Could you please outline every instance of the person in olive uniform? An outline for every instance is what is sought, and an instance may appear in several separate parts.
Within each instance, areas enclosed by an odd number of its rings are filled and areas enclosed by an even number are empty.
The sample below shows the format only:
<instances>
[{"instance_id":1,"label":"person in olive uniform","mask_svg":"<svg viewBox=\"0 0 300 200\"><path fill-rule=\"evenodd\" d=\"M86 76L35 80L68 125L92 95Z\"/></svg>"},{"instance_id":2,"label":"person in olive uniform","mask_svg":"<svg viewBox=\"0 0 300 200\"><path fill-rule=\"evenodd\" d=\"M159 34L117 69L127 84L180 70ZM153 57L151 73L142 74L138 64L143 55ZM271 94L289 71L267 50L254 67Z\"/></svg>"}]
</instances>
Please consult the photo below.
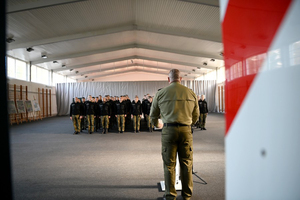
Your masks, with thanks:
<instances>
[{"instance_id":1,"label":"person in olive uniform","mask_svg":"<svg viewBox=\"0 0 300 200\"><path fill-rule=\"evenodd\" d=\"M206 120L208 113L207 102L205 100L205 95L201 95L201 98L199 102L200 114L200 126L201 130L206 130L205 126L206 122Z\"/></svg>"},{"instance_id":2,"label":"person in olive uniform","mask_svg":"<svg viewBox=\"0 0 300 200\"><path fill-rule=\"evenodd\" d=\"M102 134L106 134L108 131L109 126L109 122L110 114L111 114L110 109L109 102L107 102L107 98L105 96L103 99L103 103L101 104L99 104L99 115L101 119L102 127L103 131L102 129Z\"/></svg>"},{"instance_id":3,"label":"person in olive uniform","mask_svg":"<svg viewBox=\"0 0 300 200\"><path fill-rule=\"evenodd\" d=\"M187 200L191 199L193 188L192 167L193 163L193 140L191 126L198 120L199 112L197 98L194 92L188 88L180 84L182 78L178 69L170 70L168 79L169 85L157 92L152 103L150 115L151 121L154 126L158 127L158 119L160 115L164 125L162 131L162 156L164 169L165 191L165 199L171 200L175 200L177 195L175 187L175 174L176 156L178 152L180 167L180 175L182 183L182 189L181 194L183 199Z\"/></svg>"},{"instance_id":4,"label":"person in olive uniform","mask_svg":"<svg viewBox=\"0 0 300 200\"><path fill-rule=\"evenodd\" d=\"M144 101L143 111L144 115L144 116L146 119L147 125L149 132L152 132L153 128L153 125L151 124L150 115L150 111L152 103L152 97L150 96L148 96L148 99Z\"/></svg>"},{"instance_id":5,"label":"person in olive uniform","mask_svg":"<svg viewBox=\"0 0 300 200\"><path fill-rule=\"evenodd\" d=\"M71 103L70 108L70 118L73 122L73 125L75 130L74 134L79 134L81 130L81 120L83 116L83 108L81 104L79 99L76 96L75 98L75 102Z\"/></svg>"},{"instance_id":6,"label":"person in olive uniform","mask_svg":"<svg viewBox=\"0 0 300 200\"><path fill-rule=\"evenodd\" d=\"M123 102L124 98L123 96L120 96L120 101L117 100L115 103L116 116L117 120L118 129L119 133L123 133L125 130L125 121L126 113L127 113L125 101L124 100Z\"/></svg>"},{"instance_id":7,"label":"person in olive uniform","mask_svg":"<svg viewBox=\"0 0 300 200\"><path fill-rule=\"evenodd\" d=\"M93 97L90 96L89 99L90 100L86 102L86 112L85 114L87 119L88 125L88 133L91 134L94 132L94 120L95 122L94 118L97 116L95 116L96 112L96 105L94 101L95 101Z\"/></svg>"},{"instance_id":8,"label":"person in olive uniform","mask_svg":"<svg viewBox=\"0 0 300 200\"><path fill-rule=\"evenodd\" d=\"M134 133L138 132L139 134L140 126L140 122L142 114L142 107L141 103L138 98L138 96L135 96L135 101L134 99L131 103L131 113L133 121L133 125Z\"/></svg>"},{"instance_id":9,"label":"person in olive uniform","mask_svg":"<svg viewBox=\"0 0 300 200\"><path fill-rule=\"evenodd\" d=\"M100 94L99 96L96 107L97 109L97 115L95 119L96 120L95 124L96 122L96 132L99 128L100 131L101 125L101 118L99 114L100 103L101 104L103 104L102 97Z\"/></svg>"},{"instance_id":10,"label":"person in olive uniform","mask_svg":"<svg viewBox=\"0 0 300 200\"><path fill-rule=\"evenodd\" d=\"M131 102L128 96L129 95L125 95L125 99L124 101L126 105L126 109L127 111L125 119L125 122L126 126L124 127L129 127L131 120L131 113L130 115L131 111Z\"/></svg>"},{"instance_id":11,"label":"person in olive uniform","mask_svg":"<svg viewBox=\"0 0 300 200\"><path fill-rule=\"evenodd\" d=\"M82 130L86 130L86 128L87 122L85 117L84 116L81 120L81 133L82 131ZM86 111L84 110L86 110L85 97L82 97L81 104L83 111L83 116Z\"/></svg>"}]
</instances>

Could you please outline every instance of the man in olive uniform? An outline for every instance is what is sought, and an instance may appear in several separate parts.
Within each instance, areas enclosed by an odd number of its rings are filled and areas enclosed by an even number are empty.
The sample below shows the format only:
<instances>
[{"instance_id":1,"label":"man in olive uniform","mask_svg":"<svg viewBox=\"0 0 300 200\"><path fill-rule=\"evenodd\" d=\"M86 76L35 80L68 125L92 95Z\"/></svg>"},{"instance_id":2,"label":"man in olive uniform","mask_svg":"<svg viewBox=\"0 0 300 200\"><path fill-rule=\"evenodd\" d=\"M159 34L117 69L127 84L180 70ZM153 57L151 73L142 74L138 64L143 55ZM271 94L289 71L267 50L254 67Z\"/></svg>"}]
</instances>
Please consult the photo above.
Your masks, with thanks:
<instances>
[{"instance_id":1,"label":"man in olive uniform","mask_svg":"<svg viewBox=\"0 0 300 200\"><path fill-rule=\"evenodd\" d=\"M110 107L106 97L103 98L103 103L101 104L99 104L99 113L101 120L103 131L102 129L102 134L106 134L108 132L109 124L109 120L111 112L110 111Z\"/></svg>"},{"instance_id":2,"label":"man in olive uniform","mask_svg":"<svg viewBox=\"0 0 300 200\"><path fill-rule=\"evenodd\" d=\"M208 113L207 102L205 100L205 95L201 95L201 98L199 102L200 114L200 126L201 130L206 130L205 126L206 122L206 120Z\"/></svg>"},{"instance_id":3,"label":"man in olive uniform","mask_svg":"<svg viewBox=\"0 0 300 200\"><path fill-rule=\"evenodd\" d=\"M81 133L82 131L82 130L86 130L86 128L87 122L85 117L84 116L81 120ZM83 110L83 115L85 115L86 106L85 102L86 104L85 97L82 97L81 105Z\"/></svg>"},{"instance_id":4,"label":"man in olive uniform","mask_svg":"<svg viewBox=\"0 0 300 200\"><path fill-rule=\"evenodd\" d=\"M99 128L100 131L101 125L101 118L99 114L100 103L101 104L103 104L102 97L100 94L99 96L96 107L97 109L97 115L95 119L96 120L95 124L96 122L96 132Z\"/></svg>"},{"instance_id":5,"label":"man in olive uniform","mask_svg":"<svg viewBox=\"0 0 300 200\"><path fill-rule=\"evenodd\" d=\"M150 96L148 96L148 99L144 101L143 111L144 115L144 116L146 119L147 125L149 132L152 132L153 128L153 125L151 124L150 115L150 111L152 103L152 97Z\"/></svg>"},{"instance_id":6,"label":"man in olive uniform","mask_svg":"<svg viewBox=\"0 0 300 200\"><path fill-rule=\"evenodd\" d=\"M180 84L182 78L178 69L170 69L168 80L169 84L170 85L158 91L155 96L152 105L150 115L151 121L154 126L158 127L158 119L160 115L164 125L162 131L162 156L164 168L165 190L165 199L171 200L175 200L177 195L175 188L175 174L176 156L178 152L181 173L182 189L181 194L183 199L187 200L191 199L193 188L192 167L193 163L193 140L191 126L193 124L198 120L199 112L197 98L194 92L188 88Z\"/></svg>"},{"instance_id":7,"label":"man in olive uniform","mask_svg":"<svg viewBox=\"0 0 300 200\"><path fill-rule=\"evenodd\" d=\"M135 96L135 100L132 101L131 106L131 113L133 121L133 125L134 133L138 132L139 134L140 126L140 122L142 114L142 106L140 101L139 100L138 96Z\"/></svg>"},{"instance_id":8,"label":"man in olive uniform","mask_svg":"<svg viewBox=\"0 0 300 200\"><path fill-rule=\"evenodd\" d=\"M88 124L88 133L91 134L94 132L94 120L96 112L96 105L94 101L95 101L93 97L89 96L89 100L90 101L86 102L86 116Z\"/></svg>"},{"instance_id":9,"label":"man in olive uniform","mask_svg":"<svg viewBox=\"0 0 300 200\"><path fill-rule=\"evenodd\" d=\"M124 101L126 105L127 115L126 113L125 122L126 126L125 126L126 128L129 127L131 120L131 116L130 118L131 114L131 102L128 96L129 95L125 95L125 99Z\"/></svg>"},{"instance_id":10,"label":"man in olive uniform","mask_svg":"<svg viewBox=\"0 0 300 200\"><path fill-rule=\"evenodd\" d=\"M117 100L115 103L116 111L116 115L118 128L119 133L123 133L125 130L125 119L127 111L126 109L126 105L124 101L123 102L124 98L123 96L120 96L120 101Z\"/></svg>"},{"instance_id":11,"label":"man in olive uniform","mask_svg":"<svg viewBox=\"0 0 300 200\"><path fill-rule=\"evenodd\" d=\"M74 134L80 134L81 128L81 121L83 114L83 108L81 104L79 99L76 96L75 98L75 102L71 103L70 108L70 118L73 122L73 125L75 130Z\"/></svg>"}]
</instances>

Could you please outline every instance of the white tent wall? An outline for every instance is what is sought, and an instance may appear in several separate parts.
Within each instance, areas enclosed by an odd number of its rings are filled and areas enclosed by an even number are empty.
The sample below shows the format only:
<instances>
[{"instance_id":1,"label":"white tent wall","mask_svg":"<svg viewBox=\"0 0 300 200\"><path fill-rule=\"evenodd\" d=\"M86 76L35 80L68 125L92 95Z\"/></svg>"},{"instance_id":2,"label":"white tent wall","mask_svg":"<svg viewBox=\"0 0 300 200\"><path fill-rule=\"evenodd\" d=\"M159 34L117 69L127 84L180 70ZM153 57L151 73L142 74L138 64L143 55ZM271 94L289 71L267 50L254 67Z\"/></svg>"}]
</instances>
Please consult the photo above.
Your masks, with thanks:
<instances>
[{"instance_id":1,"label":"white tent wall","mask_svg":"<svg viewBox=\"0 0 300 200\"><path fill-rule=\"evenodd\" d=\"M61 83L57 84L56 90L57 106L57 111L58 115L69 115L69 107L74 97L86 97L89 95L96 96L100 95L104 96L105 95L118 96L127 94L132 100L137 94L141 100L144 95L148 93L153 97L159 89L168 86L168 81L141 81L139 82L88 82L66 83ZM193 90L197 94L206 94L206 99L208 103L208 108L210 112L215 110L215 99L216 81L204 80L198 81L194 80L192 81L182 81L182 84Z\"/></svg>"}]
</instances>

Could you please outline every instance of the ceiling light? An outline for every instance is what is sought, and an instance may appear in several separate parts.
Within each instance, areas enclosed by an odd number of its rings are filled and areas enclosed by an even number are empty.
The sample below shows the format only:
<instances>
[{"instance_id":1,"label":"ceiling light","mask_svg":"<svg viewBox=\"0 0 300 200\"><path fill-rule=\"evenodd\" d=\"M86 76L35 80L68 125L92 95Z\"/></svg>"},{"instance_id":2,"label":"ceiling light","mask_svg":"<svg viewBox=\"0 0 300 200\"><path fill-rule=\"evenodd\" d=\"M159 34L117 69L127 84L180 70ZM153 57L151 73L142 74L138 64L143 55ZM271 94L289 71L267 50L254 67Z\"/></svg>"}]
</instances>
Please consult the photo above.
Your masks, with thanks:
<instances>
[{"instance_id":1,"label":"ceiling light","mask_svg":"<svg viewBox=\"0 0 300 200\"><path fill-rule=\"evenodd\" d=\"M42 53L41 57L43 58L47 58L47 54L46 53Z\"/></svg>"},{"instance_id":2,"label":"ceiling light","mask_svg":"<svg viewBox=\"0 0 300 200\"><path fill-rule=\"evenodd\" d=\"M183 75L186 76L187 76L187 74Z\"/></svg>"},{"instance_id":3,"label":"ceiling light","mask_svg":"<svg viewBox=\"0 0 300 200\"><path fill-rule=\"evenodd\" d=\"M88 76L85 76L86 79Z\"/></svg>"},{"instance_id":4,"label":"ceiling light","mask_svg":"<svg viewBox=\"0 0 300 200\"><path fill-rule=\"evenodd\" d=\"M205 62L202 64L205 66L208 64Z\"/></svg>"},{"instance_id":5,"label":"ceiling light","mask_svg":"<svg viewBox=\"0 0 300 200\"><path fill-rule=\"evenodd\" d=\"M214 62L215 60L216 59L211 59L210 61Z\"/></svg>"},{"instance_id":6,"label":"ceiling light","mask_svg":"<svg viewBox=\"0 0 300 200\"><path fill-rule=\"evenodd\" d=\"M66 67L65 63L64 65L63 63L62 67Z\"/></svg>"},{"instance_id":7,"label":"ceiling light","mask_svg":"<svg viewBox=\"0 0 300 200\"><path fill-rule=\"evenodd\" d=\"M91 80L94 81L94 79Z\"/></svg>"},{"instance_id":8,"label":"ceiling light","mask_svg":"<svg viewBox=\"0 0 300 200\"><path fill-rule=\"evenodd\" d=\"M79 71L75 71L76 74L80 72Z\"/></svg>"},{"instance_id":9,"label":"ceiling light","mask_svg":"<svg viewBox=\"0 0 300 200\"><path fill-rule=\"evenodd\" d=\"M6 41L7 43L11 43L15 41L12 37L11 38L7 38Z\"/></svg>"},{"instance_id":10,"label":"ceiling light","mask_svg":"<svg viewBox=\"0 0 300 200\"><path fill-rule=\"evenodd\" d=\"M53 61L53 63L57 64L59 62L57 61Z\"/></svg>"},{"instance_id":11,"label":"ceiling light","mask_svg":"<svg viewBox=\"0 0 300 200\"><path fill-rule=\"evenodd\" d=\"M197 70L193 69L191 70L194 72Z\"/></svg>"},{"instance_id":12,"label":"ceiling light","mask_svg":"<svg viewBox=\"0 0 300 200\"><path fill-rule=\"evenodd\" d=\"M201 69L201 67L197 67L197 69Z\"/></svg>"},{"instance_id":13,"label":"ceiling light","mask_svg":"<svg viewBox=\"0 0 300 200\"><path fill-rule=\"evenodd\" d=\"M25 49L29 52L34 51L34 49L30 47Z\"/></svg>"},{"instance_id":14,"label":"ceiling light","mask_svg":"<svg viewBox=\"0 0 300 200\"><path fill-rule=\"evenodd\" d=\"M73 69L70 69L70 71L73 71Z\"/></svg>"}]
</instances>

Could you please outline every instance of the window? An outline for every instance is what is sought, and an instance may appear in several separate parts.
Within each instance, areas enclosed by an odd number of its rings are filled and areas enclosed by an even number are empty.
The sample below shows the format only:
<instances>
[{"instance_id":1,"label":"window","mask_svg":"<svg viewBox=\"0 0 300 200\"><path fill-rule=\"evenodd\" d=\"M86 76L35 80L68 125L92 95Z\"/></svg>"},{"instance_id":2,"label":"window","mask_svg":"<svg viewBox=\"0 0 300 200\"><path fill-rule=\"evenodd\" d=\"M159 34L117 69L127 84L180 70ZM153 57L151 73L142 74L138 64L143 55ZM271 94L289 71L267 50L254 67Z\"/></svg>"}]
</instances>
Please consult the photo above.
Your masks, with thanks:
<instances>
[{"instance_id":1,"label":"window","mask_svg":"<svg viewBox=\"0 0 300 200\"><path fill-rule=\"evenodd\" d=\"M222 68L219 68L217 72L218 74L217 78L218 77L217 83L221 83L225 81L225 67L220 67Z\"/></svg>"},{"instance_id":2,"label":"window","mask_svg":"<svg viewBox=\"0 0 300 200\"><path fill-rule=\"evenodd\" d=\"M17 60L13 58L9 57L7 57L7 76L13 78L24 80L27 80L27 63L23 61Z\"/></svg>"},{"instance_id":3,"label":"window","mask_svg":"<svg viewBox=\"0 0 300 200\"><path fill-rule=\"evenodd\" d=\"M7 76L10 77L14 78L15 76L15 70L16 72L15 67L15 59L11 58L12 57L7 57Z\"/></svg>"},{"instance_id":4,"label":"window","mask_svg":"<svg viewBox=\"0 0 300 200\"><path fill-rule=\"evenodd\" d=\"M204 79L207 80L216 80L216 70L214 70L210 72L205 75Z\"/></svg>"},{"instance_id":5,"label":"window","mask_svg":"<svg viewBox=\"0 0 300 200\"><path fill-rule=\"evenodd\" d=\"M34 82L43 84L48 85L49 85L49 71L45 69L32 65L31 68L31 81Z\"/></svg>"},{"instance_id":6,"label":"window","mask_svg":"<svg viewBox=\"0 0 300 200\"><path fill-rule=\"evenodd\" d=\"M37 82L36 75L36 68L38 68L34 65L32 65L31 68L31 81L33 82Z\"/></svg>"},{"instance_id":7,"label":"window","mask_svg":"<svg viewBox=\"0 0 300 200\"><path fill-rule=\"evenodd\" d=\"M76 82L76 80L69 78L67 78L67 82L69 83L70 82Z\"/></svg>"},{"instance_id":8,"label":"window","mask_svg":"<svg viewBox=\"0 0 300 200\"><path fill-rule=\"evenodd\" d=\"M54 87L57 83L65 83L65 81L66 83L65 76L55 73L53 73L53 83Z\"/></svg>"}]
</instances>

